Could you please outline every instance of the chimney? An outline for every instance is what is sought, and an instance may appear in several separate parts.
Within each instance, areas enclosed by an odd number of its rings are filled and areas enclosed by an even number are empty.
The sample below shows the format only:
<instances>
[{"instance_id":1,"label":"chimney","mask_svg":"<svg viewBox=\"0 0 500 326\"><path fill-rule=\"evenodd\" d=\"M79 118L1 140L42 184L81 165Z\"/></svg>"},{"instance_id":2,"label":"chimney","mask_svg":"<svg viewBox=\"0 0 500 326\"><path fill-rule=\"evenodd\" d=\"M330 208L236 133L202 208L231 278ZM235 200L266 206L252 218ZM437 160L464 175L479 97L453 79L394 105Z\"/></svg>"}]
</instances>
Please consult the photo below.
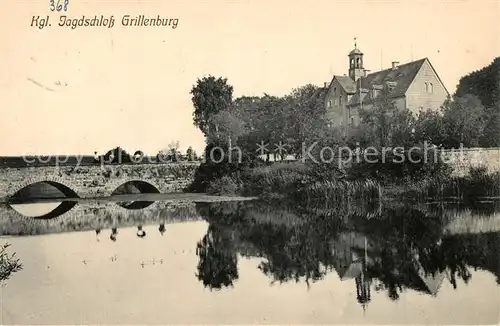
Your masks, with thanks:
<instances>
[{"instance_id":1,"label":"chimney","mask_svg":"<svg viewBox=\"0 0 500 326\"><path fill-rule=\"evenodd\" d=\"M368 77L367 76L370 71L371 70L365 69L364 70L364 77Z\"/></svg>"},{"instance_id":2,"label":"chimney","mask_svg":"<svg viewBox=\"0 0 500 326\"><path fill-rule=\"evenodd\" d=\"M399 62L397 61L393 61L392 64L392 69L394 70L398 68Z\"/></svg>"},{"instance_id":3,"label":"chimney","mask_svg":"<svg viewBox=\"0 0 500 326\"><path fill-rule=\"evenodd\" d=\"M324 88L327 88L328 85L327 84L329 83L325 82L324 83Z\"/></svg>"}]
</instances>

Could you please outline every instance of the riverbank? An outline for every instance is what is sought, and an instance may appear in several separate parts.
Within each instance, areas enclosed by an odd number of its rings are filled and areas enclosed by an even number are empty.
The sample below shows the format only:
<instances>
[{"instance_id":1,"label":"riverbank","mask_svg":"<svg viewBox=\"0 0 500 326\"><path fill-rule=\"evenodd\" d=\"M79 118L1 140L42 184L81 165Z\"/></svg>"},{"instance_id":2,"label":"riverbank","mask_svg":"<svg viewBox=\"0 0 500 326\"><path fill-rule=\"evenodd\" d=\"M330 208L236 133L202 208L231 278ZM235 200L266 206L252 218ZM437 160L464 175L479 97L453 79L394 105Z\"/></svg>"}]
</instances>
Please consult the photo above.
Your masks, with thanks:
<instances>
[{"instance_id":1,"label":"riverbank","mask_svg":"<svg viewBox=\"0 0 500 326\"><path fill-rule=\"evenodd\" d=\"M255 197L249 197L233 195L223 196L219 196L197 193L173 193L159 194L155 193L153 194L132 194L116 195L104 197L86 198L36 198L23 200L22 204L59 202L71 201L72 202L120 202L143 201L147 202L160 201L168 202L181 201L188 201L198 203L225 202L228 201L245 201L258 199ZM0 204L6 204L9 202L0 202ZM14 204L21 204L19 201Z\"/></svg>"},{"instance_id":2,"label":"riverbank","mask_svg":"<svg viewBox=\"0 0 500 326\"><path fill-rule=\"evenodd\" d=\"M486 168L480 167L470 168L467 174L461 175L454 175L450 166L443 163L427 166L394 167L365 165L356 166L343 170L331 166L299 163L277 163L250 168L224 175L209 182L206 190L208 194L221 196L230 195L252 196L270 200L281 200L285 199L302 200L316 199L341 201L355 199L393 199L425 201L430 200L457 200L462 201L495 199L500 197L500 172L489 172Z\"/></svg>"}]
</instances>

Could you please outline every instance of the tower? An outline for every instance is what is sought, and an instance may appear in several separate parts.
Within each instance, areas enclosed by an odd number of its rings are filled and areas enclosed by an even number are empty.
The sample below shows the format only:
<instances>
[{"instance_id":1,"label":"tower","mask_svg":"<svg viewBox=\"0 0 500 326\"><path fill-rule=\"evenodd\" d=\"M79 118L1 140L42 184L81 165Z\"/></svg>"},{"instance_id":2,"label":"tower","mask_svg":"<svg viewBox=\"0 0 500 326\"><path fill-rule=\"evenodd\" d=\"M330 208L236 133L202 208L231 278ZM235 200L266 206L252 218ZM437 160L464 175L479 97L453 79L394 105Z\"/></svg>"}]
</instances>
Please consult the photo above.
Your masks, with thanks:
<instances>
[{"instance_id":1,"label":"tower","mask_svg":"<svg viewBox=\"0 0 500 326\"><path fill-rule=\"evenodd\" d=\"M354 49L350 52L348 56L349 58L349 76L352 80L357 81L359 78L364 76L363 55L363 53L357 47L356 38L354 38L355 43L354 44Z\"/></svg>"}]
</instances>

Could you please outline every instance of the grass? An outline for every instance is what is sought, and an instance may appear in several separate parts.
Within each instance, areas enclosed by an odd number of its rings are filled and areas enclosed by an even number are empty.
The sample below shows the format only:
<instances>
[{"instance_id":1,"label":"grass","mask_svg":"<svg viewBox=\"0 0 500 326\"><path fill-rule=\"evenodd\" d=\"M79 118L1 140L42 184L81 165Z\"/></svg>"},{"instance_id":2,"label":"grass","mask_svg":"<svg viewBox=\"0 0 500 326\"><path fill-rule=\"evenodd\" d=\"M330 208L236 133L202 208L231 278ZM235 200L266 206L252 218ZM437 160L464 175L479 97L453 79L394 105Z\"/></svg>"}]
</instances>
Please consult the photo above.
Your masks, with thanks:
<instances>
[{"instance_id":1,"label":"grass","mask_svg":"<svg viewBox=\"0 0 500 326\"><path fill-rule=\"evenodd\" d=\"M464 176L432 177L397 186L387 187L387 194L392 197L397 197L412 198L418 200L446 200L469 201L481 200L494 198L497 199L500 197L500 172L488 173L487 169L482 167L476 167L470 169L469 173Z\"/></svg>"}]
</instances>

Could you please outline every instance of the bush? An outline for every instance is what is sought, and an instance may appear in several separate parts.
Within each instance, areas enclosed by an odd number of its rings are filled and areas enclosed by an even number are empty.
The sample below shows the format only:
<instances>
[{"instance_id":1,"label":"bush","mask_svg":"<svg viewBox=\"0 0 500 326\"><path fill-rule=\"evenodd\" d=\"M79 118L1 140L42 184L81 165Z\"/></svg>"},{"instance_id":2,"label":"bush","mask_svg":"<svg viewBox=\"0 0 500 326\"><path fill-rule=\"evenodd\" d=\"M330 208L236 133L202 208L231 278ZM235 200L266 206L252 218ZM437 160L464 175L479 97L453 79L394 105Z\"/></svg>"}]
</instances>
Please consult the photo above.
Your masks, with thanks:
<instances>
[{"instance_id":1,"label":"bush","mask_svg":"<svg viewBox=\"0 0 500 326\"><path fill-rule=\"evenodd\" d=\"M235 157L230 161L226 155L224 156L222 161L218 162L221 157L213 157L213 158L217 163L211 161L210 156L210 151L218 144L214 143L206 146L205 153L206 162L203 162L197 169L195 173L194 180L187 190L190 192L202 193L207 192L208 187L212 182L225 176L230 176L234 174L238 174L241 170L257 166L262 163L253 156L243 153L240 163L237 157ZM225 144L221 143L218 147L225 148ZM213 156L216 156L218 152L215 151ZM224 152L227 153L227 147Z\"/></svg>"},{"instance_id":2,"label":"bush","mask_svg":"<svg viewBox=\"0 0 500 326\"><path fill-rule=\"evenodd\" d=\"M229 176L224 176L209 183L206 192L212 195L234 195L238 194L240 188L238 182L233 178Z\"/></svg>"},{"instance_id":3,"label":"bush","mask_svg":"<svg viewBox=\"0 0 500 326\"><path fill-rule=\"evenodd\" d=\"M293 163L275 163L271 165L244 170L241 175L241 179L243 183L244 187L243 191L245 195L253 195L265 197L282 197L294 195L298 189L308 182L309 178L306 167L301 163L295 162Z\"/></svg>"},{"instance_id":4,"label":"bush","mask_svg":"<svg viewBox=\"0 0 500 326\"><path fill-rule=\"evenodd\" d=\"M452 169L448 164L444 163L438 154L436 161L434 158L434 152L429 152L426 154L422 151L411 152L411 161L408 153L403 153L404 157L389 152L383 159L380 155L374 163L375 158L371 157L369 162L366 161L356 162L347 171L350 179L374 179L384 184L402 184L429 179L445 179L451 176Z\"/></svg>"}]
</instances>

